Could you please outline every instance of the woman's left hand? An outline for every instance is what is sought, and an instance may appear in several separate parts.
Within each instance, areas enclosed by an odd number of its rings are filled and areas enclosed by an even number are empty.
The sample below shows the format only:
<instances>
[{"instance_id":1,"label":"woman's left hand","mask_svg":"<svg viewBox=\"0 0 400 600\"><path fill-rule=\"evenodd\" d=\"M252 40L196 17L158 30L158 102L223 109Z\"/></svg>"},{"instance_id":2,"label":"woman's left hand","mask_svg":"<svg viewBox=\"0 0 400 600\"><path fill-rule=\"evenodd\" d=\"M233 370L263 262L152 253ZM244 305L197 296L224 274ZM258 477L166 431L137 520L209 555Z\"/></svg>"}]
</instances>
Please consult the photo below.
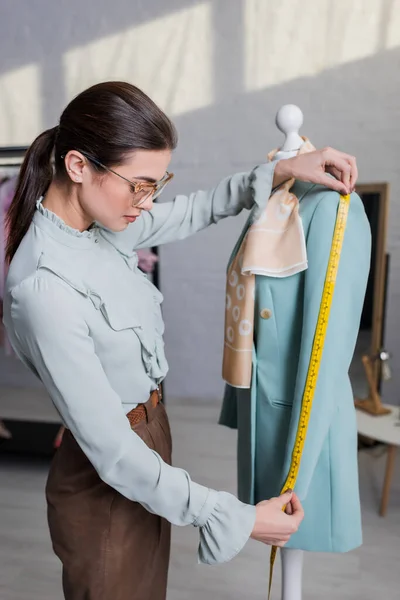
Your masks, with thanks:
<instances>
[{"instance_id":1,"label":"woman's left hand","mask_svg":"<svg viewBox=\"0 0 400 600\"><path fill-rule=\"evenodd\" d=\"M298 180L323 185L342 194L347 195L354 191L358 175L356 159L352 156L328 147L324 149L303 154L287 159L279 160L275 168L273 186L274 187L278 186L289 179L294 178Z\"/></svg>"}]
</instances>

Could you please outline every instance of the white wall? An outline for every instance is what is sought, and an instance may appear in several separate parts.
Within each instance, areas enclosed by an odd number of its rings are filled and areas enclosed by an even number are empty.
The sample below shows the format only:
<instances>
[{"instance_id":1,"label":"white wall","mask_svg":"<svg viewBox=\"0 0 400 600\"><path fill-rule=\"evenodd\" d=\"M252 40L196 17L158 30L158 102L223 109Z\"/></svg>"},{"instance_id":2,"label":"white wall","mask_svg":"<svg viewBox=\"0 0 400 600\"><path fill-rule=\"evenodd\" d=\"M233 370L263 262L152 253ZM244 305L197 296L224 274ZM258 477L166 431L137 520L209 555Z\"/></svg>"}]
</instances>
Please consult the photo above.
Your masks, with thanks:
<instances>
[{"instance_id":1,"label":"white wall","mask_svg":"<svg viewBox=\"0 0 400 600\"><path fill-rule=\"evenodd\" d=\"M388 250L392 253L387 325L387 347L393 354L393 380L384 388L387 399L397 403L396 390L400 382L400 351L398 305L400 290L400 204L396 197L400 192L399 158L400 154L400 0L319 0L317 11L315 0L253 0L163 1L103 0L58 2L21 0L2 4L0 18L0 145L29 143L40 130L56 124L60 111L71 96L95 81L120 77L140 85L174 118L181 138L172 166L176 176L170 192L186 192L211 186L228 173L250 169L282 140L274 125L274 116L281 104L292 102L302 107L306 118L303 132L318 146L330 145L357 155L361 182L391 182L391 201ZM246 215L214 227L186 241L161 249L162 290L165 296L166 343L171 367L166 393L176 396L221 397L221 367L224 303L224 272L227 259Z\"/></svg>"}]
</instances>

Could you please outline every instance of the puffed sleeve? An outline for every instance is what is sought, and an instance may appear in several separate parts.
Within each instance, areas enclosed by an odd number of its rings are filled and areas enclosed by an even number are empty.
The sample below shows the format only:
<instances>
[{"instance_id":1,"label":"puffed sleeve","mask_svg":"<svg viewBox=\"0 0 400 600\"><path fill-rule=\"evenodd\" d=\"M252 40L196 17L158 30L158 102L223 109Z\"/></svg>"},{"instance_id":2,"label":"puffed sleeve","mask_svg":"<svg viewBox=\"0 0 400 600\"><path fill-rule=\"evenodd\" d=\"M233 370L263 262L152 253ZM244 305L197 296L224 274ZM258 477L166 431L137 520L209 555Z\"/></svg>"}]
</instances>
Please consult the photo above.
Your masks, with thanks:
<instances>
[{"instance_id":1,"label":"puffed sleeve","mask_svg":"<svg viewBox=\"0 0 400 600\"><path fill-rule=\"evenodd\" d=\"M157 453L150 449L130 427L119 398L111 386L95 351L93 341L80 309L79 301L62 282L39 277L36 273L11 290L10 306L5 317L5 324L15 351L21 359L42 381L65 423L103 481L131 500L139 502L149 511L159 515L176 525L192 525L200 528L199 561L208 563L229 561L244 545L250 536L255 520L255 508L242 503L232 495L213 490L193 482L186 471L166 464Z\"/></svg>"},{"instance_id":2,"label":"puffed sleeve","mask_svg":"<svg viewBox=\"0 0 400 600\"><path fill-rule=\"evenodd\" d=\"M173 201L156 203L150 212L143 212L138 220L127 227L124 231L115 233L103 228L102 233L107 239L121 251L125 248L132 250L159 245L183 239L227 217L237 215L244 209L250 210L254 208L254 218L257 218L258 212L266 205L272 190L274 172L276 163L267 163L258 166L248 173L240 173L224 179L213 189L208 191L198 191L187 196L181 195L176 196Z\"/></svg>"},{"instance_id":3,"label":"puffed sleeve","mask_svg":"<svg viewBox=\"0 0 400 600\"><path fill-rule=\"evenodd\" d=\"M325 341L298 478L296 485L296 491L301 500L305 500L314 471L340 399L337 394L338 384L344 374L348 373L356 344L370 266L371 234L368 220L361 200L357 194L352 194L336 282ZM310 226L307 243L308 269L305 274L305 283L302 336L292 414L291 429L292 434L288 441L283 472L288 473L297 429L308 370L329 258L340 196L335 192L329 191L321 200L315 210Z\"/></svg>"}]
</instances>

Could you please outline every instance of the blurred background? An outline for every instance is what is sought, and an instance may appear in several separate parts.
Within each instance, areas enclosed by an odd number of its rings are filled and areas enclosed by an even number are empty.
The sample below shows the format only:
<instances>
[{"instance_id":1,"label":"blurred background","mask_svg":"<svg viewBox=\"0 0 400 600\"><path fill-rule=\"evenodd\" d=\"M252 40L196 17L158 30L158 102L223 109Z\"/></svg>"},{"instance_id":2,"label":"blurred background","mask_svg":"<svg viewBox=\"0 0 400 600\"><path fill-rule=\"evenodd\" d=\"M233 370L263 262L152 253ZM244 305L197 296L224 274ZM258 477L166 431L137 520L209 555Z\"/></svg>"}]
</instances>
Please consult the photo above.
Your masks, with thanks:
<instances>
[{"instance_id":1,"label":"blurred background","mask_svg":"<svg viewBox=\"0 0 400 600\"><path fill-rule=\"evenodd\" d=\"M43 130L56 125L61 112L72 97L95 82L121 78L143 88L167 113L178 127L179 143L171 167L176 176L161 201L171 199L175 194L210 188L231 173L250 170L284 140L274 121L280 106L294 102L305 114L302 132L317 147L329 145L358 157L360 192L374 196L378 263L373 265L370 303L378 287L380 312L371 308L368 328L376 343L373 351L387 350L391 372L374 380L383 401L393 406L392 419L398 419L400 375L399 297L400 293L400 100L400 0L207 0L89 0L2 0L0 7L0 151L6 180L18 154L11 148L27 146ZM187 468L194 479L221 489L236 491L235 434L216 425L223 389L221 374L226 263L247 216L243 213L187 240L153 250L158 256L154 277L164 296L165 339L170 370L165 389L175 437L174 463ZM0 417L14 438L0 444L0 600L60 600L59 562L52 555L46 527L43 486L59 421L39 384L4 346L0 349ZM400 545L400 483L398 463L385 451L400 444L400 427L374 435L377 426L360 423L360 487L362 494L365 541L362 548L348 555L307 557L304 578L304 598L397 598L400 576L397 567ZM192 598L267 598L268 551L252 543L233 563L212 569L195 565L196 531L174 531L169 600ZM379 515L385 475L389 470L388 506L384 517ZM279 565L274 585L275 597L279 597ZM383 203L389 212L383 218L380 209Z\"/></svg>"}]
</instances>

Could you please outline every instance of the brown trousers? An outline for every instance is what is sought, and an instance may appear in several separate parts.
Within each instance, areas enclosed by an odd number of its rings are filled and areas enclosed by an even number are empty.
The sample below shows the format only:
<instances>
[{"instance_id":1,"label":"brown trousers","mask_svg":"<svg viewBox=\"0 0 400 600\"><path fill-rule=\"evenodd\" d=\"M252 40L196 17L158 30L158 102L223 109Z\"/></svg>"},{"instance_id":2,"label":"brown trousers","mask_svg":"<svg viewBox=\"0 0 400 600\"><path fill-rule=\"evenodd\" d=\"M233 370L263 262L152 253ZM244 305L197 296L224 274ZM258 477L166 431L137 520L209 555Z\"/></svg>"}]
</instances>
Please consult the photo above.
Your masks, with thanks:
<instances>
[{"instance_id":1,"label":"brown trousers","mask_svg":"<svg viewBox=\"0 0 400 600\"><path fill-rule=\"evenodd\" d=\"M67 430L52 462L46 488L49 528L54 551L63 564L63 587L65 600L165 600L170 549L170 524L164 519L148 512L139 504L131 501L103 482L74 439L71 432ZM147 419L135 425L133 429L149 447L159 453L165 462L171 464L171 435L167 416L163 404L153 407L150 401L145 404Z\"/></svg>"}]
</instances>

